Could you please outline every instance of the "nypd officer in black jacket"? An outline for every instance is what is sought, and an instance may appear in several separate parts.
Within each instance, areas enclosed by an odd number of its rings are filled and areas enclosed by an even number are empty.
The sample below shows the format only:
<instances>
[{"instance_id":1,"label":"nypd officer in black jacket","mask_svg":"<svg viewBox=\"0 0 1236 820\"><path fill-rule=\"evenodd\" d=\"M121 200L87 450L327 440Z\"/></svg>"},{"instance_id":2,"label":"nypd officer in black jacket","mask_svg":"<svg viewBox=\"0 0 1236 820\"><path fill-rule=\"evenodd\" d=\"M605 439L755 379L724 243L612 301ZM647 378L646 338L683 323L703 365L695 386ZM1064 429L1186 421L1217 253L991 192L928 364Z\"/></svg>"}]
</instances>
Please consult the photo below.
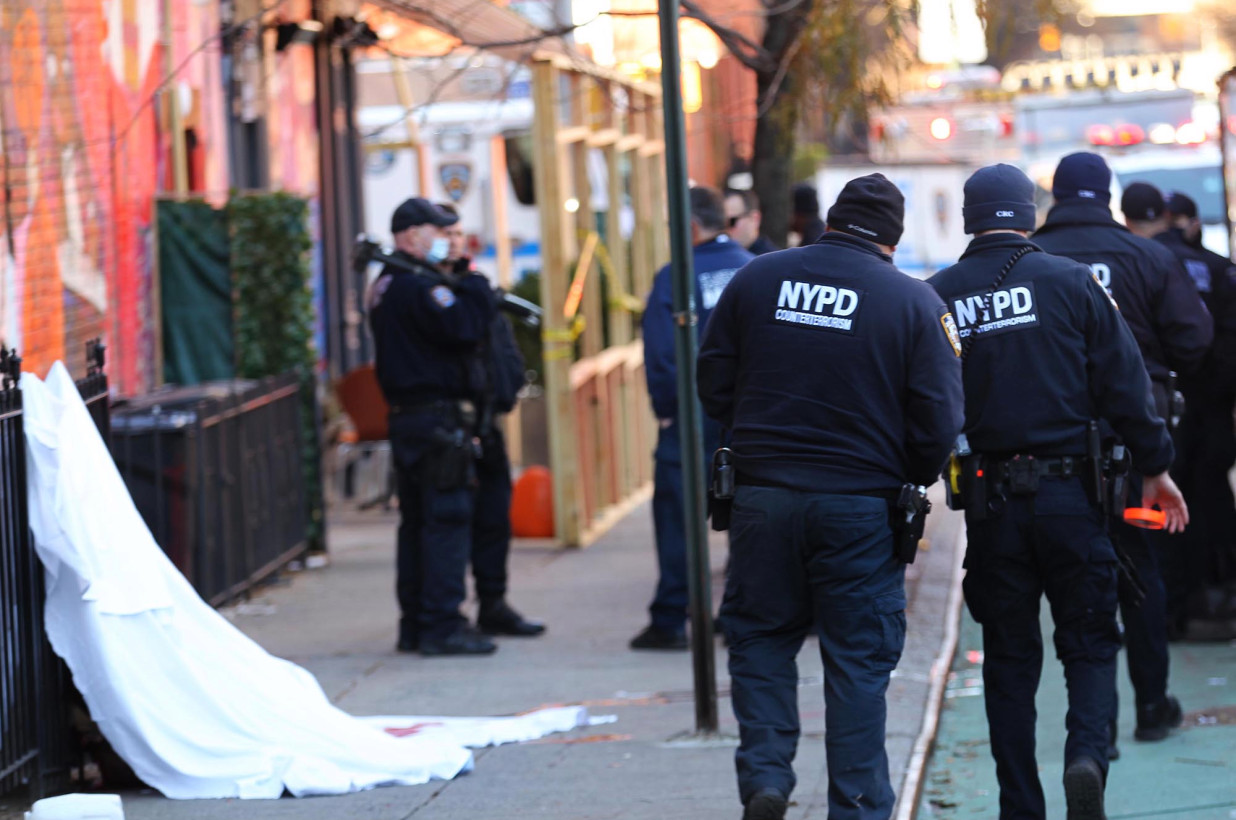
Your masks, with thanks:
<instances>
[{"instance_id":1,"label":"nypd officer in black jacket","mask_svg":"<svg viewBox=\"0 0 1236 820\"><path fill-rule=\"evenodd\" d=\"M1000 789L1000 820L1043 820L1047 817L1035 751L1035 696L1043 663L1039 608L1045 592L1055 621L1055 651L1065 667L1069 701L1064 782L1070 820L1102 820L1109 726L1114 707L1116 658L1120 642L1117 626L1117 558L1107 535L1103 512L1085 486L1088 424L1097 416L1106 419L1130 446L1135 468L1146 475L1145 504L1160 503L1175 530L1186 521L1185 505L1166 472L1172 460L1172 441L1150 398L1150 383L1133 337L1110 298L1085 265L1044 253L1025 237L1035 224L1033 185L1021 171L1005 164L976 171L964 188L964 228L975 237L959 262L928 280L955 314L962 339L965 392L965 439L972 454L965 460L965 503L968 539L964 591L968 608L983 628L985 696L991 743Z\"/></svg>"},{"instance_id":2,"label":"nypd officer in black jacket","mask_svg":"<svg viewBox=\"0 0 1236 820\"><path fill-rule=\"evenodd\" d=\"M1192 373L1203 363L1213 336L1213 323L1190 278L1170 252L1157 242L1138 236L1114 220L1109 209L1111 173L1103 158L1085 152L1066 156L1058 166L1052 185L1056 202L1034 240L1044 250L1085 263L1114 298L1139 347L1152 384L1158 415L1170 419L1168 388L1169 372ZM1146 595L1138 606L1123 589L1120 606L1125 632L1129 671L1136 697L1136 740L1159 741L1181 722L1181 704L1168 693L1169 662L1165 590L1157 554L1168 546L1161 537L1119 522L1114 533L1138 570ZM1129 502L1137 507L1136 480ZM1115 749L1115 714L1113 710L1112 742Z\"/></svg>"},{"instance_id":3,"label":"nypd officer in black jacket","mask_svg":"<svg viewBox=\"0 0 1236 820\"><path fill-rule=\"evenodd\" d=\"M892 508L905 482L929 486L935 479L961 424L961 383L953 320L932 288L899 272L891 259L902 232L905 201L897 188L880 174L850 180L827 215L827 231L814 243L757 257L733 277L706 327L699 356L699 393L705 412L731 431L737 478L730 532L730 557L721 619L728 643L733 706L742 737L735 761L745 820L778 820L796 783L792 765L799 734L796 657L807 634L818 634L824 663L830 820L888 819L895 805L885 750L886 689L903 648L905 633L904 566L893 547Z\"/></svg>"},{"instance_id":4,"label":"nypd officer in black jacket","mask_svg":"<svg viewBox=\"0 0 1236 820\"><path fill-rule=\"evenodd\" d=\"M1201 246L1201 227L1196 203L1184 193L1171 192L1166 198L1168 226L1155 237L1179 259L1195 283L1215 322L1215 336L1205 363L1198 373L1182 379L1181 388L1185 398L1185 411L1177 432L1177 460L1172 471L1191 508L1191 524L1185 536L1187 548L1178 551L1175 573L1165 570L1168 599L1169 636L1184 636L1190 616L1208 615L1202 608L1190 611L1190 598L1203 588L1216 551L1230 548L1236 528L1236 502L1227 476L1236 459L1236 431L1233 427L1233 409L1236 404L1236 267L1231 260ZM1224 582L1232 579L1211 577L1211 582Z\"/></svg>"},{"instance_id":5,"label":"nypd officer in black jacket","mask_svg":"<svg viewBox=\"0 0 1236 820\"><path fill-rule=\"evenodd\" d=\"M488 334L481 347L484 369L476 432L481 452L476 464L477 483L473 506L471 566L479 603L477 625L485 634L524 637L538 636L546 631L543 623L526 619L506 601L511 534L510 515L512 494L511 467L500 419L515 408L519 393L525 383L525 363L516 343L509 319L497 312L491 321ZM465 248L466 238L462 225L457 222L443 229L449 243L448 258L439 266L443 271L457 277L476 272ZM451 215L460 216L452 203L438 203L438 208Z\"/></svg>"},{"instance_id":6,"label":"nypd officer in black jacket","mask_svg":"<svg viewBox=\"0 0 1236 820\"><path fill-rule=\"evenodd\" d=\"M459 611L467 592L465 579L471 543L476 449L473 438L484 375L484 362L479 353L495 315L496 301L487 279L477 274L445 275L437 268L449 255L449 241L442 230L458 220L426 200L414 197L401 204L392 215L391 229L398 257L419 270L415 273L388 265L373 283L369 298L370 321L375 343L377 378L390 408L389 433L397 471L401 520L398 535L397 592L401 615L398 649L427 655L488 654L497 649L494 643L474 630Z\"/></svg>"}]
</instances>

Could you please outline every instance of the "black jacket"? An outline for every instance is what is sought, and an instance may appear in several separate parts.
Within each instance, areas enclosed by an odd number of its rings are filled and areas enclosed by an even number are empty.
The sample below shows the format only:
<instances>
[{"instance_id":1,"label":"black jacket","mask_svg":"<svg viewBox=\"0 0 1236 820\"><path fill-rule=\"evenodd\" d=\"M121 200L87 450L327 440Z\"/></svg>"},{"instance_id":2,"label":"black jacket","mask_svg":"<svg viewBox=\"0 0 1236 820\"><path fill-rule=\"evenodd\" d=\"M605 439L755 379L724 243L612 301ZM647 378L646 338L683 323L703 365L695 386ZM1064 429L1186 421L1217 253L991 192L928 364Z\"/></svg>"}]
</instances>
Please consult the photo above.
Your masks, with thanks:
<instances>
[{"instance_id":1,"label":"black jacket","mask_svg":"<svg viewBox=\"0 0 1236 820\"><path fill-rule=\"evenodd\" d=\"M750 245L745 249L750 253L757 256L772 252L780 249L771 240L761 235Z\"/></svg>"},{"instance_id":2,"label":"black jacket","mask_svg":"<svg viewBox=\"0 0 1236 820\"><path fill-rule=\"evenodd\" d=\"M1236 266L1228 259L1187 241L1180 229L1172 228L1156 237L1180 262L1194 282L1213 319L1215 329L1213 342L1204 365L1193 378L1184 380L1190 390L1225 395L1236 393Z\"/></svg>"},{"instance_id":3,"label":"black jacket","mask_svg":"<svg viewBox=\"0 0 1236 820\"><path fill-rule=\"evenodd\" d=\"M516 405L519 393L526 381L525 363L517 345L509 319L497 313L490 324L490 330L487 341L487 366L488 388L487 399L494 413L509 413Z\"/></svg>"},{"instance_id":4,"label":"black jacket","mask_svg":"<svg viewBox=\"0 0 1236 820\"><path fill-rule=\"evenodd\" d=\"M485 385L484 363L477 354L490 331L496 305L491 286L484 276L469 273L448 283L434 267L409 255L400 254L404 259L422 269L423 273L413 273L387 265L372 285L368 296L369 318L375 344L376 375L386 399L392 405L413 405L432 401L464 399L481 400Z\"/></svg>"},{"instance_id":5,"label":"black jacket","mask_svg":"<svg viewBox=\"0 0 1236 820\"><path fill-rule=\"evenodd\" d=\"M763 255L748 263L727 286L704 332L698 368L699 393L705 412L731 430L739 480L819 493L856 494L894 490L907 481L928 485L934 482L962 424L961 372L944 304L928 286L901 273L873 243L840 233L829 233L810 245Z\"/></svg>"},{"instance_id":6,"label":"black jacket","mask_svg":"<svg viewBox=\"0 0 1236 820\"><path fill-rule=\"evenodd\" d=\"M1152 381L1166 383L1170 369L1185 374L1196 370L1202 365L1213 336L1213 323L1193 283L1170 252L1156 242L1136 236L1114 220L1106 205L1071 198L1053 206L1043 227L1034 235L1034 241L1045 251L1085 263L1115 299L1138 344Z\"/></svg>"},{"instance_id":7,"label":"black jacket","mask_svg":"<svg viewBox=\"0 0 1236 820\"><path fill-rule=\"evenodd\" d=\"M1154 408L1150 381L1133 336L1112 301L1085 265L1047 253L1031 252L1020 258L992 298L984 321L983 297L1015 250L1035 244L1015 234L1001 233L974 238L959 262L927 280L951 308L967 351L964 366L966 435L972 451L1001 456L1023 453L1044 456L1085 455L1087 422L1098 417L1107 420L1129 446L1139 471L1153 475L1166 470L1173 457L1171 438ZM974 341L966 341L977 330Z\"/></svg>"}]
</instances>

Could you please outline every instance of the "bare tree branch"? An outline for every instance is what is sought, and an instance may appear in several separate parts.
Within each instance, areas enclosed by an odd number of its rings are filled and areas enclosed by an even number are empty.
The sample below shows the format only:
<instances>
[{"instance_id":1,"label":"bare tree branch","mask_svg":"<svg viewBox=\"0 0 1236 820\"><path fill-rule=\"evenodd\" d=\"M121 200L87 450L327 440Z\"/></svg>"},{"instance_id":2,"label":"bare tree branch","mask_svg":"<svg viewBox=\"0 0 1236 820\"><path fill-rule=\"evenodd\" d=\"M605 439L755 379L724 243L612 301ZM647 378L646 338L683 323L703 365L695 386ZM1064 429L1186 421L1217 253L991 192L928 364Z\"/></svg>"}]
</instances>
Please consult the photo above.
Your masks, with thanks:
<instances>
[{"instance_id":1,"label":"bare tree branch","mask_svg":"<svg viewBox=\"0 0 1236 820\"><path fill-rule=\"evenodd\" d=\"M712 30L732 54L746 67L757 72L775 71L778 67L774 57L765 49L742 33L722 24L704 10L693 0L682 0L681 5L688 16L698 20ZM800 3L804 0L795 0Z\"/></svg>"},{"instance_id":2,"label":"bare tree branch","mask_svg":"<svg viewBox=\"0 0 1236 820\"><path fill-rule=\"evenodd\" d=\"M777 99L778 93L789 69L802 44L802 37L796 39L783 56L776 73L766 91L765 98L757 101L758 110L756 115L757 119L766 116L771 110Z\"/></svg>"}]
</instances>

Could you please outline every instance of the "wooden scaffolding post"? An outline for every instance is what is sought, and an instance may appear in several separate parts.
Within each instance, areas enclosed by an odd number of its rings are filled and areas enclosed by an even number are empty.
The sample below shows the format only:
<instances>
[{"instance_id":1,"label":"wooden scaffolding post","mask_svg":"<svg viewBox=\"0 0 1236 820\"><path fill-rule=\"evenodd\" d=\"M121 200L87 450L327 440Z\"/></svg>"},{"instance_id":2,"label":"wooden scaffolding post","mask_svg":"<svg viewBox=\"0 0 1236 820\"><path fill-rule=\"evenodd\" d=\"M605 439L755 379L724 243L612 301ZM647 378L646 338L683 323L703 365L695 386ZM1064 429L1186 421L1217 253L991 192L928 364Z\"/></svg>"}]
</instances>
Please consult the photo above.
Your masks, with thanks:
<instances>
[{"instance_id":1,"label":"wooden scaffolding post","mask_svg":"<svg viewBox=\"0 0 1236 820\"><path fill-rule=\"evenodd\" d=\"M574 223L565 219L562 153L559 149L558 107L559 72L551 62L543 61L533 65L534 135L535 157L534 176L537 201L541 204L542 271L540 287L543 309L543 355L548 434L554 500L555 534L565 546L581 545L583 526L580 507L576 428L570 374L574 345L561 309L566 300Z\"/></svg>"}]
</instances>

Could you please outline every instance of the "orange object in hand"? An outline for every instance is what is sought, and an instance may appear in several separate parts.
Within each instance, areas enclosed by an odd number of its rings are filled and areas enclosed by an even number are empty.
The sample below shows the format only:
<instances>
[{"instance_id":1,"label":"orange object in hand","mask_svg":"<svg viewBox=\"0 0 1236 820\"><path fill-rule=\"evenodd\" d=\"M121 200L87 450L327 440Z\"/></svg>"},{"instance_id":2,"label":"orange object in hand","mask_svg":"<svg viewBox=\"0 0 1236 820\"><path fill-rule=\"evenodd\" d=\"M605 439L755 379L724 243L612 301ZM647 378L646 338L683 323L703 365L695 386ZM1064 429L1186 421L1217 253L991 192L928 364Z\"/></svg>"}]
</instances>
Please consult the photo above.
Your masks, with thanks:
<instances>
[{"instance_id":1,"label":"orange object in hand","mask_svg":"<svg viewBox=\"0 0 1236 820\"><path fill-rule=\"evenodd\" d=\"M1123 515L1124 521L1133 526L1146 529L1157 530L1163 530L1166 524L1166 514L1162 511L1156 509L1136 507L1138 508L1126 508Z\"/></svg>"},{"instance_id":2,"label":"orange object in hand","mask_svg":"<svg viewBox=\"0 0 1236 820\"><path fill-rule=\"evenodd\" d=\"M554 516L551 472L543 466L532 466L525 469L513 486L510 510L512 533L515 537L536 538L548 538L554 536Z\"/></svg>"}]
</instances>

